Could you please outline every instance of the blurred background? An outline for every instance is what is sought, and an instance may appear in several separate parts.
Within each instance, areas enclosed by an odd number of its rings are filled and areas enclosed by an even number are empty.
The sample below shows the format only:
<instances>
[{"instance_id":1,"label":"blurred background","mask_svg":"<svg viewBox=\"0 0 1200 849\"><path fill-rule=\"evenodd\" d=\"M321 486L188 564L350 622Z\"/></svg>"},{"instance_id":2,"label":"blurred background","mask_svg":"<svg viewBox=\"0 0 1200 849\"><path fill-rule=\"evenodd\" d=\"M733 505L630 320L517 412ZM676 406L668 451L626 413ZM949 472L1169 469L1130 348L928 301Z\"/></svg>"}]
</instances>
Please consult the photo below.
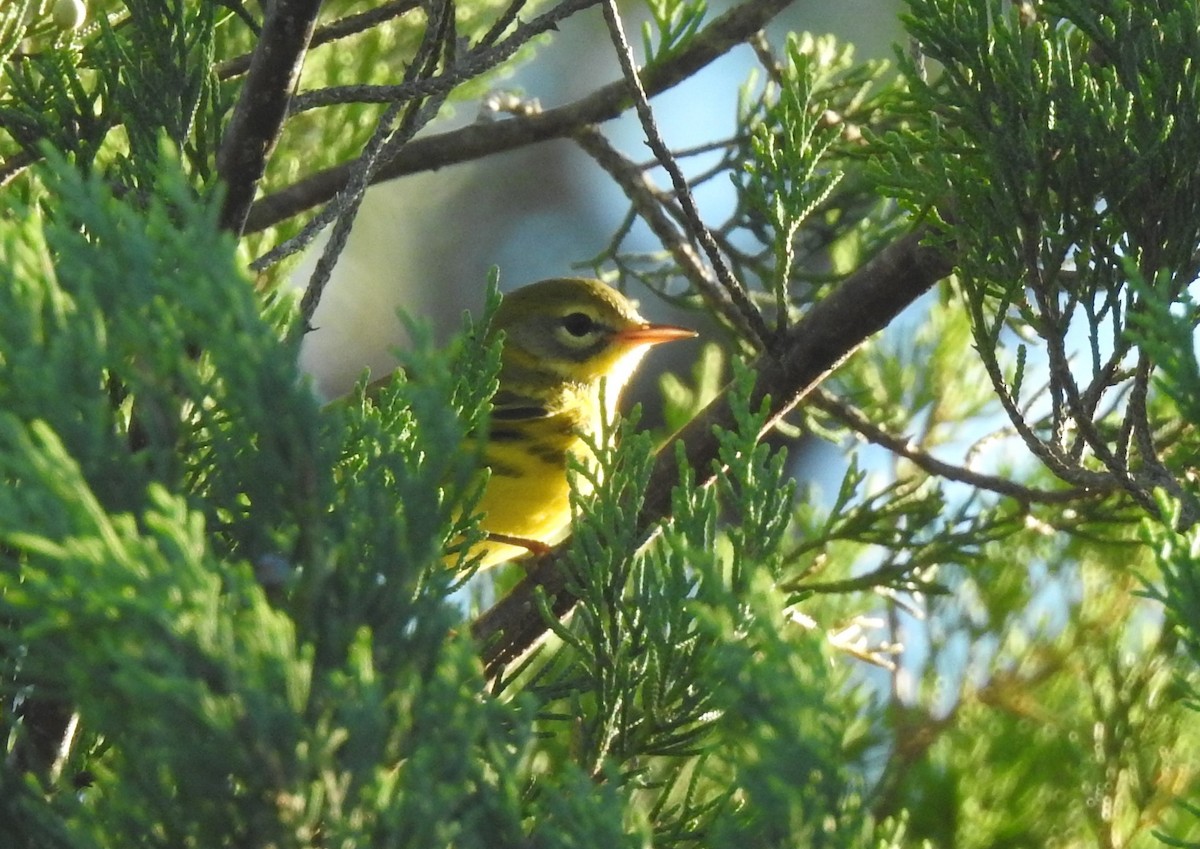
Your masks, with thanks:
<instances>
[{"instance_id":1,"label":"blurred background","mask_svg":"<svg viewBox=\"0 0 1200 849\"><path fill-rule=\"evenodd\" d=\"M490 268L498 266L501 288L507 290L544 278L591 272L576 266L603 250L628 208L624 197L607 176L570 140L553 140L475 162L392 181L371 189L304 344L302 364L326 399L346 393L367 367L376 377L394 368L393 351L406 343L397 310L428 319L440 341L460 326L463 310L479 311ZM538 44L538 62L528 64L493 89L537 100L546 108L566 104L619 77L619 67L598 7L568 19L554 36ZM691 79L652 100L662 136L674 150L726 137L735 125L738 89L752 79L762 83L751 48L742 45ZM788 32L830 33L855 47L855 59L890 58L903 36L899 21L901 0L800 0L778 17L768 35L773 45L780 45ZM651 158L636 117L629 113L600 127L612 144L638 162ZM684 372L699 354L703 339L656 353L631 394L635 399L663 366ZM725 220L733 191L715 181L703 185L696 198L707 221ZM648 292L632 292L649 318L695 324L697 316L677 315ZM458 102L453 115L430 128L434 133L479 119L479 103ZM641 3L626 11L626 35L640 58ZM627 243L628 249L658 251L661 246L642 228ZM320 243L310 253L294 278L302 286L319 254ZM713 161L694 156L683 164L693 173ZM708 21L726 10L720 2L709 9Z\"/></svg>"}]
</instances>

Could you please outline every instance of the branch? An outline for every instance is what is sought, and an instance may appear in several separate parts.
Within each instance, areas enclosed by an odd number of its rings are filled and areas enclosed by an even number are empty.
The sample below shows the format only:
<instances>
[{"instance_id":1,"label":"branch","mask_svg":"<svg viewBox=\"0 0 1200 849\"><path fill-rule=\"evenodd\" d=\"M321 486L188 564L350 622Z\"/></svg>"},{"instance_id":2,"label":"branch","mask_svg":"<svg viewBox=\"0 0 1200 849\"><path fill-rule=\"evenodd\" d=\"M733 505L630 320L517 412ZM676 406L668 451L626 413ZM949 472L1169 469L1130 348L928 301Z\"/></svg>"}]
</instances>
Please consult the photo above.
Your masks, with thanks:
<instances>
[{"instance_id":1,"label":"branch","mask_svg":"<svg viewBox=\"0 0 1200 849\"><path fill-rule=\"evenodd\" d=\"M525 117L512 118L493 123L478 123L453 131L413 140L374 176L375 183L463 162L551 139L569 136L576 128L614 118L633 105L624 79L607 85L573 103ZM659 94L689 77L750 37L790 4L792 0L751 0L730 10L701 31L686 48L668 61L644 70L641 81L648 95ZM324 169L254 203L245 227L246 233L260 231L333 198L347 184L356 165L354 161Z\"/></svg>"},{"instance_id":2,"label":"branch","mask_svg":"<svg viewBox=\"0 0 1200 849\"><path fill-rule=\"evenodd\" d=\"M419 0L393 0L361 13L344 17L315 30L309 44L310 50L331 42L357 34L394 18L400 17L421 6ZM218 79L225 80L241 75L249 69L253 54L245 54L218 64L215 69Z\"/></svg>"},{"instance_id":3,"label":"branch","mask_svg":"<svg viewBox=\"0 0 1200 849\"><path fill-rule=\"evenodd\" d=\"M352 36L392 19L400 17L421 6L419 0L392 0L365 12L345 17L315 29L308 45L309 50L337 40ZM20 151L0 163L0 188L4 187L27 167L41 158L27 151ZM218 79L224 81L240 76L248 71L255 53L247 53L216 64L213 71Z\"/></svg>"},{"instance_id":4,"label":"branch","mask_svg":"<svg viewBox=\"0 0 1200 849\"><path fill-rule=\"evenodd\" d=\"M14 179L37 160L30 151L22 150L16 152L6 160L0 162L0 188L4 188Z\"/></svg>"},{"instance_id":5,"label":"branch","mask_svg":"<svg viewBox=\"0 0 1200 849\"><path fill-rule=\"evenodd\" d=\"M892 434L879 427L859 410L843 402L833 394L820 390L815 393L811 403L816 408L825 412L870 442L882 446L892 453L904 457L928 474L963 483L984 490L1011 497L1026 505L1033 503L1065 503L1108 492L1117 488L1114 480L1108 487L1078 487L1060 490L1050 490L1026 486L1002 477L976 472L968 468L941 461L914 445L909 439Z\"/></svg>"},{"instance_id":6,"label":"branch","mask_svg":"<svg viewBox=\"0 0 1200 849\"><path fill-rule=\"evenodd\" d=\"M300 303L300 322L296 327L299 332L307 332L333 270L343 250L373 174L382 160L386 160L394 146L401 147L436 116L448 95L444 93L421 101L391 104L382 116L360 159L361 167L336 202L326 206L322 213L308 223L301 234L273 250L271 255L293 248L298 252L301 240L313 238L328 223L321 219L328 214L334 222L333 229L313 272ZM406 77L417 78L432 71L441 63L454 65L457 34L452 0L434 0L427 5L429 23L413 63L406 73ZM251 265L256 268L263 267L270 254ZM400 127L394 128L397 117L401 117Z\"/></svg>"},{"instance_id":7,"label":"branch","mask_svg":"<svg viewBox=\"0 0 1200 849\"><path fill-rule=\"evenodd\" d=\"M241 235L257 186L265 171L266 163L278 140L313 32L321 0L276 0L268 9L261 37L253 55L249 71L217 157L217 171L227 190L220 218L221 227Z\"/></svg>"},{"instance_id":8,"label":"branch","mask_svg":"<svg viewBox=\"0 0 1200 849\"><path fill-rule=\"evenodd\" d=\"M770 336L760 313L752 304L744 286L731 273L708 226L703 222L687 181L675 156L661 137L623 29L615 0L604 0L603 9L625 79L634 95L635 107L649 146L657 161L670 177L677 201L686 218L688 233L700 244L716 276L740 314L751 335L747 337L759 350L765 346Z\"/></svg>"},{"instance_id":9,"label":"branch","mask_svg":"<svg viewBox=\"0 0 1200 849\"><path fill-rule=\"evenodd\" d=\"M588 125L575 131L572 137L618 185L630 201L633 208L671 255L683 275L711 306L747 339L758 338L753 328L746 320L744 312L736 307L727 290L718 285L712 271L668 213L667 201L647 175L644 167L630 161L620 154L594 126Z\"/></svg>"},{"instance_id":10,"label":"branch","mask_svg":"<svg viewBox=\"0 0 1200 849\"><path fill-rule=\"evenodd\" d=\"M859 347L951 269L948 257L920 243L928 231L919 229L889 246L845 281L782 336L755 363L757 378L750 404L755 410L766 401L770 413L761 437ZM577 600L569 590L555 554L534 561L527 576L508 595L477 619L471 629L479 644L487 673L493 676L533 645L548 628L538 606L540 599L556 617L566 616ZM683 443L688 466L696 471L698 486L707 486L716 479L718 450L716 431L736 429L727 389L659 451L641 513L636 519L639 532L648 539L656 526L669 515L672 490L677 482L676 443Z\"/></svg>"},{"instance_id":11,"label":"branch","mask_svg":"<svg viewBox=\"0 0 1200 849\"><path fill-rule=\"evenodd\" d=\"M495 69L513 56L527 43L538 36L557 29L560 22L593 5L600 0L563 0L559 4L526 24L519 24L504 42L478 47L441 75L428 75L396 85L357 84L322 88L303 92L296 97L291 105L292 114L332 105L350 103L388 103L438 96L446 96L459 85Z\"/></svg>"}]
</instances>

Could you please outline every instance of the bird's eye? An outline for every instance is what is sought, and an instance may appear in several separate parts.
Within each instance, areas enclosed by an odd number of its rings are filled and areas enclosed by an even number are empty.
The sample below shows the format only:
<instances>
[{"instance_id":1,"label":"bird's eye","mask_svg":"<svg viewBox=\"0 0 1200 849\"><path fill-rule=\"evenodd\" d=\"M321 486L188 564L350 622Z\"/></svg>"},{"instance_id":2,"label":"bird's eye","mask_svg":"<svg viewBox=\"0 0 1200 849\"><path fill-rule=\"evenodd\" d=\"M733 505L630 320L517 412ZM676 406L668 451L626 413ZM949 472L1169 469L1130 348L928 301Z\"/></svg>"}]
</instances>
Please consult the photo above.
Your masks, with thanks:
<instances>
[{"instance_id":1,"label":"bird's eye","mask_svg":"<svg viewBox=\"0 0 1200 849\"><path fill-rule=\"evenodd\" d=\"M578 338L582 338L594 331L596 327L596 323L593 318L586 314L581 312L574 312L566 315L562 319L562 327L572 336Z\"/></svg>"}]
</instances>

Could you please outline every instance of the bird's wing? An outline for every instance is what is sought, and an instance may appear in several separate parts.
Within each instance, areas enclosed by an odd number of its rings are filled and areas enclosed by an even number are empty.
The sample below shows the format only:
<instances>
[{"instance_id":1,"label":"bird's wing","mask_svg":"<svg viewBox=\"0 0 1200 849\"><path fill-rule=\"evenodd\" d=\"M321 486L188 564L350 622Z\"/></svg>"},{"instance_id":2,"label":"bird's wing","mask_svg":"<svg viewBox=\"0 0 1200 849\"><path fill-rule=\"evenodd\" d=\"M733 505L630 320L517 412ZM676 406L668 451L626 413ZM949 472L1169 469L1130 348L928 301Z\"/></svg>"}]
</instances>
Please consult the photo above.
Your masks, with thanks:
<instances>
[{"instance_id":1,"label":"bird's wing","mask_svg":"<svg viewBox=\"0 0 1200 849\"><path fill-rule=\"evenodd\" d=\"M491 418L493 422L514 422L544 419L554 414L545 400L501 389L492 399L492 409Z\"/></svg>"}]
</instances>

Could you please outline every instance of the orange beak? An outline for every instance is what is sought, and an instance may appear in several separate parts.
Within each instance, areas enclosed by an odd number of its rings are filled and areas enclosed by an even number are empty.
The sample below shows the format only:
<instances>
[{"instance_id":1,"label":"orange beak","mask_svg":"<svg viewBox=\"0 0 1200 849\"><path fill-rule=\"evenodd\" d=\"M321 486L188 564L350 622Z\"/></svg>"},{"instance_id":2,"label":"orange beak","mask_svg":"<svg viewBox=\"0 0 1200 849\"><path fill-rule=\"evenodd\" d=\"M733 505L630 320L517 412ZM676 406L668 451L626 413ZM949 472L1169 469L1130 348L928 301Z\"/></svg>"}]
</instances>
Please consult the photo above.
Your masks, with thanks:
<instances>
[{"instance_id":1,"label":"orange beak","mask_svg":"<svg viewBox=\"0 0 1200 849\"><path fill-rule=\"evenodd\" d=\"M686 328L669 325L646 324L641 326L628 329L616 333L614 338L619 342L631 348L644 345L649 346L682 339L692 338L698 335L696 331Z\"/></svg>"}]
</instances>

